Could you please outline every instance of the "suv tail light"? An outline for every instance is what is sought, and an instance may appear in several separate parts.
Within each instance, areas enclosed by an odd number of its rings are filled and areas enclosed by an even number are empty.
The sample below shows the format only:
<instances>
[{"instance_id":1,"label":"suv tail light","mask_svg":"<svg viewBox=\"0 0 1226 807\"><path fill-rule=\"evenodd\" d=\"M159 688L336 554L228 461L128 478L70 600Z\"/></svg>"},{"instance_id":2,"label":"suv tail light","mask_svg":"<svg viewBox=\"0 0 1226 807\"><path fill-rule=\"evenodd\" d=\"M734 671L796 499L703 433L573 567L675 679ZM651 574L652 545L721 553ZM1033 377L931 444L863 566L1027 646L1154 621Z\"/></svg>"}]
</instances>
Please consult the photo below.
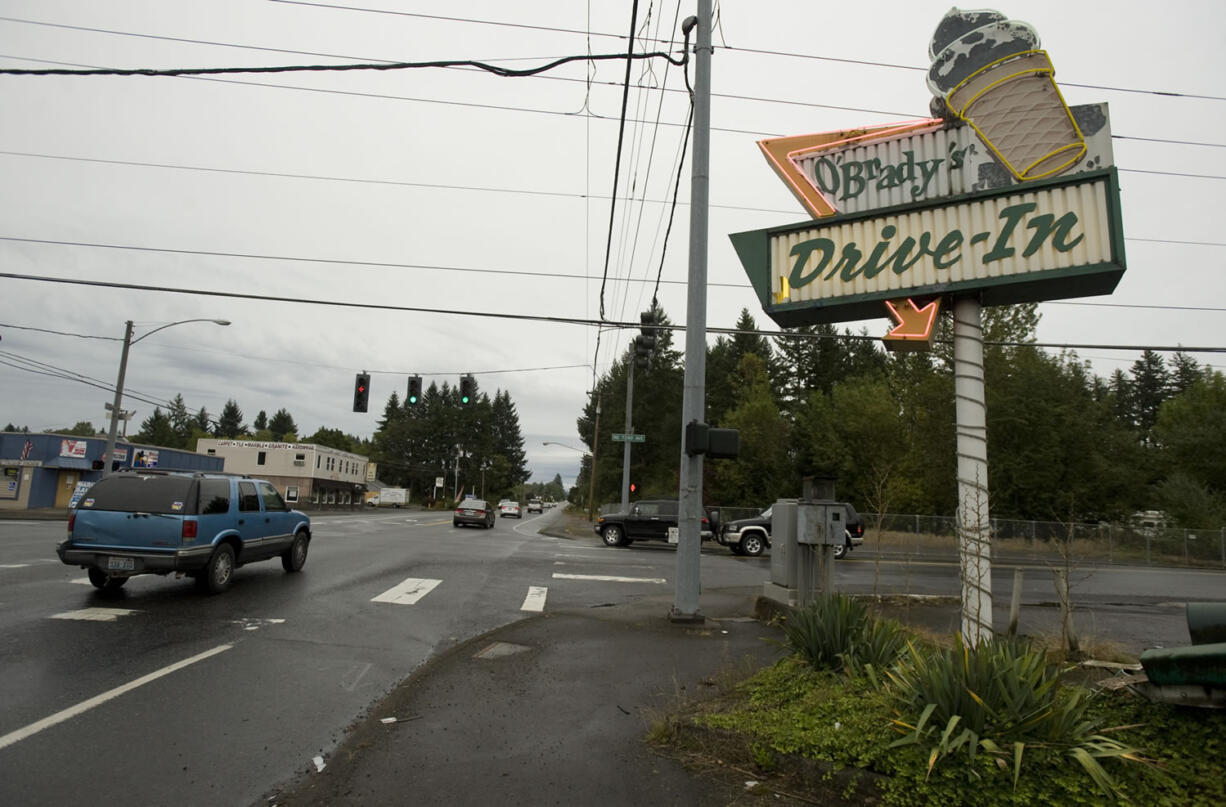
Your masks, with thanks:
<instances>
[{"instance_id":1,"label":"suv tail light","mask_svg":"<svg viewBox=\"0 0 1226 807\"><path fill-rule=\"evenodd\" d=\"M70 513L67 525L67 532L71 535L74 527L76 514L75 510L71 513Z\"/></svg>"},{"instance_id":2,"label":"suv tail light","mask_svg":"<svg viewBox=\"0 0 1226 807\"><path fill-rule=\"evenodd\" d=\"M198 534L198 522L194 520L183 520L181 530L181 539L183 543L187 543L196 539Z\"/></svg>"}]
</instances>

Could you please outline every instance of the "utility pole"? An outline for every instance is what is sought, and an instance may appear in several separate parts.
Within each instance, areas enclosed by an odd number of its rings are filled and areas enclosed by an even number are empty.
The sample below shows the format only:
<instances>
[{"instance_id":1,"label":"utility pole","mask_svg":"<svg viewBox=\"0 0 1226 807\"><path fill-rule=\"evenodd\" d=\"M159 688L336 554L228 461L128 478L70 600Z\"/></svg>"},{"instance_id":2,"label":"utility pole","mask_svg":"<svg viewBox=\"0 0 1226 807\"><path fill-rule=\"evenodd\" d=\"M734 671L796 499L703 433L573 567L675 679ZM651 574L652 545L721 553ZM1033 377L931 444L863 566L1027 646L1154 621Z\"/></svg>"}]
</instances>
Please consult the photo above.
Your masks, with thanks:
<instances>
[{"instance_id":1,"label":"utility pole","mask_svg":"<svg viewBox=\"0 0 1226 807\"><path fill-rule=\"evenodd\" d=\"M589 470L589 486L588 509L589 521L593 520L595 511L595 498L594 494L595 488L596 464L599 439L599 420L601 412L601 402L598 397L596 407L596 413L592 441L592 457L591 466Z\"/></svg>"},{"instance_id":2,"label":"utility pole","mask_svg":"<svg viewBox=\"0 0 1226 807\"><path fill-rule=\"evenodd\" d=\"M623 462L621 492L621 513L629 512L629 492L630 476L631 442L627 439L623 444ZM633 358L628 362L627 373L627 384L624 432L628 435L633 433L632 414L634 375L635 362Z\"/></svg>"},{"instance_id":3,"label":"utility pole","mask_svg":"<svg viewBox=\"0 0 1226 807\"><path fill-rule=\"evenodd\" d=\"M111 413L103 472L103 477L111 475L114 462L115 446L125 378L127 361L132 340L134 325L133 320L126 321L120 363Z\"/></svg>"},{"instance_id":4,"label":"utility pole","mask_svg":"<svg viewBox=\"0 0 1226 807\"><path fill-rule=\"evenodd\" d=\"M705 620L699 609L703 458L689 455L685 443L686 423L704 422L705 399L706 314L709 186L709 171L711 40L712 0L698 0L698 15L683 21L683 29L697 25L693 95L693 143L684 389L683 397L679 503L679 536L674 605L669 618L677 623L700 623Z\"/></svg>"}]
</instances>

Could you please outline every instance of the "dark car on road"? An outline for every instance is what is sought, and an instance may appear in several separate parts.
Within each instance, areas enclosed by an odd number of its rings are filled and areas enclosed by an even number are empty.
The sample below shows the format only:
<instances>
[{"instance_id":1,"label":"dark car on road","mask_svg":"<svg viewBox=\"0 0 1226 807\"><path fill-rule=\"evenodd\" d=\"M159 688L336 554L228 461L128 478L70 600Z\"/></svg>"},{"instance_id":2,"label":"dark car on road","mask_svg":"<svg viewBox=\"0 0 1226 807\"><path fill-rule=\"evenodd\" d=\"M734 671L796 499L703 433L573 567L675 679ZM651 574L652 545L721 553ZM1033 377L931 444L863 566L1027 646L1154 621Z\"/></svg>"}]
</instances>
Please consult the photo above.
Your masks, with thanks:
<instances>
[{"instance_id":1,"label":"dark car on road","mask_svg":"<svg viewBox=\"0 0 1226 807\"><path fill-rule=\"evenodd\" d=\"M453 526L457 527L469 525L474 525L486 528L493 528L495 521L495 510L486 500L471 498L464 500L458 505L453 514Z\"/></svg>"},{"instance_id":2,"label":"dark car on road","mask_svg":"<svg viewBox=\"0 0 1226 807\"><path fill-rule=\"evenodd\" d=\"M757 516L730 521L723 525L718 538L718 542L729 547L735 555L757 556L770 547L772 507L768 507ZM858 513L850 503L842 503L845 510L845 528L844 541L835 546L834 555L836 559L841 559L854 547L863 543L864 525Z\"/></svg>"},{"instance_id":3,"label":"dark car on road","mask_svg":"<svg viewBox=\"0 0 1226 807\"><path fill-rule=\"evenodd\" d=\"M678 526L679 503L674 499L641 500L630 505L628 511L600 516L593 528L607 546L628 546L636 540L670 541L670 529ZM713 537L711 518L704 512L701 527L701 538L706 541Z\"/></svg>"},{"instance_id":4,"label":"dark car on road","mask_svg":"<svg viewBox=\"0 0 1226 807\"><path fill-rule=\"evenodd\" d=\"M69 516L67 539L56 547L62 563L86 568L90 582L99 589L115 591L135 575L181 573L194 578L199 588L209 593L220 593L230 585L235 569L246 564L280 557L284 570L297 573L305 564L312 532L307 514L290 508L270 481L232 475L136 469L119 471L92 485Z\"/></svg>"}]
</instances>

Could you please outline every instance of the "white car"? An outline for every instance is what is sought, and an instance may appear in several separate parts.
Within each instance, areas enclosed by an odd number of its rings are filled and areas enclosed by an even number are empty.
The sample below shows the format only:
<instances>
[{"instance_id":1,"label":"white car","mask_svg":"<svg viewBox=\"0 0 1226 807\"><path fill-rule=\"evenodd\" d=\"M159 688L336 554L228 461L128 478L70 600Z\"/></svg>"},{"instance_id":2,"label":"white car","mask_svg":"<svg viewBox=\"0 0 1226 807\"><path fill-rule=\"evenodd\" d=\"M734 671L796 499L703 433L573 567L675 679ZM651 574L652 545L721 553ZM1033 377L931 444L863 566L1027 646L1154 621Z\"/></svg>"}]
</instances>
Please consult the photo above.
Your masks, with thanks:
<instances>
[{"instance_id":1,"label":"white car","mask_svg":"<svg viewBox=\"0 0 1226 807\"><path fill-rule=\"evenodd\" d=\"M527 505L527 512L530 514L534 512L539 513L543 513L543 505L540 499L530 499Z\"/></svg>"},{"instance_id":2,"label":"white car","mask_svg":"<svg viewBox=\"0 0 1226 807\"><path fill-rule=\"evenodd\" d=\"M509 517L522 518L520 506L518 502L507 500L503 500L499 504L500 517Z\"/></svg>"}]
</instances>

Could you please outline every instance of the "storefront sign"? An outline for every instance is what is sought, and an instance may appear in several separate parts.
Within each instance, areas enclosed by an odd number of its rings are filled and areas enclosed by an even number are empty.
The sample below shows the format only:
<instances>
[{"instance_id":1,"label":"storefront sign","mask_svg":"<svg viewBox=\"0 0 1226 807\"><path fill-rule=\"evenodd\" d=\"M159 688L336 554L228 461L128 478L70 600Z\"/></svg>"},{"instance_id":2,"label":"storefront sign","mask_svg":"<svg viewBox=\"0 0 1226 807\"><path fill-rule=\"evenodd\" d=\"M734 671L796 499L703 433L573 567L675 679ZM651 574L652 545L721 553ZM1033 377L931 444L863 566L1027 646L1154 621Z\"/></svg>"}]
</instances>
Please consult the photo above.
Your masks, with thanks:
<instances>
[{"instance_id":1,"label":"storefront sign","mask_svg":"<svg viewBox=\"0 0 1226 807\"><path fill-rule=\"evenodd\" d=\"M767 314L784 326L869 318L881 315L886 300L935 296L981 288L985 305L1006 304L1054 298L1110 293L1124 270L1123 249L1116 172L1109 170L1029 183L1023 188L1016 187L856 215L837 216L790 226L733 234L733 242Z\"/></svg>"},{"instance_id":2,"label":"storefront sign","mask_svg":"<svg viewBox=\"0 0 1226 807\"><path fill-rule=\"evenodd\" d=\"M87 455L88 441L62 440L59 456L68 458L85 459Z\"/></svg>"}]
</instances>

